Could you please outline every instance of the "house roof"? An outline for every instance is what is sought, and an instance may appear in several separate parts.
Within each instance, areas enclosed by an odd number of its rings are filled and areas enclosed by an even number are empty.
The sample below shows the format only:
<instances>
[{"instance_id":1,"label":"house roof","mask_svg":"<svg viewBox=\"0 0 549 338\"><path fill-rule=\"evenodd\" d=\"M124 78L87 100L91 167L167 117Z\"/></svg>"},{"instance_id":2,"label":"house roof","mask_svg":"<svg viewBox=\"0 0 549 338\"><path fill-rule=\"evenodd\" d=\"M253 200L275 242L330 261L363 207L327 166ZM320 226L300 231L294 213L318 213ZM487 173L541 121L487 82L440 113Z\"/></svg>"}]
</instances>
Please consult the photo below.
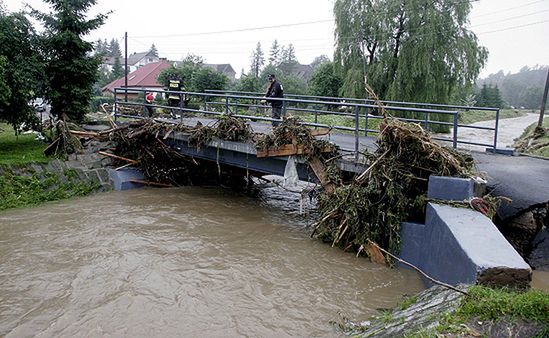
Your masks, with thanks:
<instances>
[{"instance_id":1,"label":"house roof","mask_svg":"<svg viewBox=\"0 0 549 338\"><path fill-rule=\"evenodd\" d=\"M172 64L164 60L159 62L147 64L128 74L128 87L163 87L157 80L158 76L162 70L166 69L172 66ZM114 92L114 88L119 87L124 87L125 83L125 77L120 78L115 80L102 88L102 91L108 90L109 91Z\"/></svg>"},{"instance_id":2,"label":"house roof","mask_svg":"<svg viewBox=\"0 0 549 338\"><path fill-rule=\"evenodd\" d=\"M307 79L308 80L312 75L314 71L314 69L309 65L298 64L300 63L296 64L292 70L292 73L301 78Z\"/></svg>"},{"instance_id":3,"label":"house roof","mask_svg":"<svg viewBox=\"0 0 549 338\"><path fill-rule=\"evenodd\" d=\"M128 65L134 65L144 58L150 54L150 51L146 51L148 52L134 53L128 56Z\"/></svg>"},{"instance_id":4,"label":"house roof","mask_svg":"<svg viewBox=\"0 0 549 338\"><path fill-rule=\"evenodd\" d=\"M128 56L128 65L132 66L136 64L141 60L147 56L152 55L149 50L146 52L134 53ZM110 65L114 65L116 57L104 57L103 59L103 63L106 64ZM120 60L121 64L125 64L125 58L120 56Z\"/></svg>"},{"instance_id":5,"label":"house roof","mask_svg":"<svg viewBox=\"0 0 549 338\"><path fill-rule=\"evenodd\" d=\"M236 73L230 64L203 64L203 66L211 68L219 72L224 73Z\"/></svg>"}]
</instances>

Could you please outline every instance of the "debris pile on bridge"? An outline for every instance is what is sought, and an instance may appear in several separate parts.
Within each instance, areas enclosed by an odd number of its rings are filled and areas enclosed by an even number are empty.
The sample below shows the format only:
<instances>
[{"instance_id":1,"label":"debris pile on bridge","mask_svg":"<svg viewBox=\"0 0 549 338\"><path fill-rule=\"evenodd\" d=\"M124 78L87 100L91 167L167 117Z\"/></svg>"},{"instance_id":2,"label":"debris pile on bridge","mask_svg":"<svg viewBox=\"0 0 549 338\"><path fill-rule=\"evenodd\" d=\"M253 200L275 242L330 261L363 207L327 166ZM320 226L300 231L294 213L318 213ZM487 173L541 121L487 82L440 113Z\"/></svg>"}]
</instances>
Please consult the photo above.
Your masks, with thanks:
<instances>
[{"instance_id":1,"label":"debris pile on bridge","mask_svg":"<svg viewBox=\"0 0 549 338\"><path fill-rule=\"evenodd\" d=\"M319 135L319 132L315 132L309 128L301 124L298 118L294 117L288 117L279 125L274 128L272 134L259 134L256 138L257 157L297 155L305 155L308 159L317 158L327 154L334 154L337 150L337 146L329 141L316 139L315 136Z\"/></svg>"},{"instance_id":2,"label":"debris pile on bridge","mask_svg":"<svg viewBox=\"0 0 549 338\"><path fill-rule=\"evenodd\" d=\"M473 160L470 156L435 143L425 131L417 124L404 123L392 118L386 118L380 127L381 131L377 144L378 148L374 154L367 154L369 166L362 174L354 178L351 182L337 186L333 192L324 192L319 199L320 220L314 227L313 236L347 249L364 250L372 257L372 248L368 244L370 240L393 253L398 253L400 245L400 225L402 221L417 220L423 217L425 207L428 178L431 175L469 177L473 174Z\"/></svg>"},{"instance_id":3,"label":"debris pile on bridge","mask_svg":"<svg viewBox=\"0 0 549 338\"><path fill-rule=\"evenodd\" d=\"M238 142L248 142L253 140L254 134L250 126L245 121L229 116L222 116L211 126L205 126L199 122L190 132L189 144L193 145L199 148L208 143L215 137L224 140Z\"/></svg>"}]
</instances>

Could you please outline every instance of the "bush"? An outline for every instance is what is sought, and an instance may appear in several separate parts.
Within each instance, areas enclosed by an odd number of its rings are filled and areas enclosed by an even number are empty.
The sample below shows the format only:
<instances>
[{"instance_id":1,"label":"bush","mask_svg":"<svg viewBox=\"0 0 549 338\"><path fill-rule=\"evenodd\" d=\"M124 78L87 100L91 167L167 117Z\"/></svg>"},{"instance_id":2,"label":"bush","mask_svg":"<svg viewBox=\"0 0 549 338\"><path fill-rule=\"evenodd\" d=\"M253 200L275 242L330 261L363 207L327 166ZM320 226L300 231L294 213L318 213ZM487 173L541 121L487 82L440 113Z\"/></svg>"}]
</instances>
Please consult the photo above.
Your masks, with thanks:
<instances>
[{"instance_id":1,"label":"bush","mask_svg":"<svg viewBox=\"0 0 549 338\"><path fill-rule=\"evenodd\" d=\"M91 101L90 106L90 110L91 112L95 112L100 111L100 106L105 103L112 104L114 104L114 99L113 97L101 96L94 96Z\"/></svg>"}]
</instances>

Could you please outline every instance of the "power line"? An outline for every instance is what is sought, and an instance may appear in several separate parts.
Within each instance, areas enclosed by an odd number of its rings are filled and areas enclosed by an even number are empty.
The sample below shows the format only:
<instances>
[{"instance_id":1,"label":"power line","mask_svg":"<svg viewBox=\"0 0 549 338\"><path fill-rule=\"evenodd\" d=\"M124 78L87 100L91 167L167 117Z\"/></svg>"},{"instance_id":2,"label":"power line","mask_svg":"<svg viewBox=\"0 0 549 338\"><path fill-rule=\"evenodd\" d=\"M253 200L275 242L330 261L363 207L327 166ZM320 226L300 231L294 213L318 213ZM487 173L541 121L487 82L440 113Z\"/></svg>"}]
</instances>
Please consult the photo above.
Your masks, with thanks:
<instances>
[{"instance_id":1,"label":"power line","mask_svg":"<svg viewBox=\"0 0 549 338\"><path fill-rule=\"evenodd\" d=\"M485 25L491 24L508 21L513 20L519 18L535 15L549 11L549 9L544 9L546 10L543 10L531 13L510 17L500 20L484 23L471 26L472 27L484 26Z\"/></svg>"},{"instance_id":2,"label":"power line","mask_svg":"<svg viewBox=\"0 0 549 338\"><path fill-rule=\"evenodd\" d=\"M527 7L534 4L546 1L548 0L538 0L520 6L516 6L500 10L488 13L482 14L475 16L471 17L472 19L486 16L500 13L512 10L514 9Z\"/></svg>"},{"instance_id":3,"label":"power line","mask_svg":"<svg viewBox=\"0 0 549 338\"><path fill-rule=\"evenodd\" d=\"M277 25L246 28L230 30L193 33L182 34L162 35L140 36L136 36L133 38L158 38L175 37L196 36L220 34L239 32L252 31L270 29L276 28L291 27L303 25L317 24L320 23L333 22L335 19L325 19L323 20L312 21L306 22L294 23Z\"/></svg>"},{"instance_id":4,"label":"power line","mask_svg":"<svg viewBox=\"0 0 549 338\"><path fill-rule=\"evenodd\" d=\"M514 26L502 29L495 30L491 31L481 32L477 34L485 34L499 32L511 30L513 29L525 27L539 24L547 22L549 22L549 20L542 20L544 21L540 21L528 24Z\"/></svg>"}]
</instances>

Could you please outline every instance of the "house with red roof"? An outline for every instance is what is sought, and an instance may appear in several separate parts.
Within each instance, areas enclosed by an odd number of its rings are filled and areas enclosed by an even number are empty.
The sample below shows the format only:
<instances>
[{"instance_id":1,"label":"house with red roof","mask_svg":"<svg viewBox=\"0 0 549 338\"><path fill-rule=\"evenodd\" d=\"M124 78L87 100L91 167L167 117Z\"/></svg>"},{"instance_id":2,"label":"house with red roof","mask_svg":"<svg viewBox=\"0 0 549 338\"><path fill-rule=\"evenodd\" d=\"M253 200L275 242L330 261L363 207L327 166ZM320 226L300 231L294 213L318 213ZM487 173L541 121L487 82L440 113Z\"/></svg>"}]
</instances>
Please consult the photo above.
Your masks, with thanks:
<instances>
[{"instance_id":1,"label":"house with red roof","mask_svg":"<svg viewBox=\"0 0 549 338\"><path fill-rule=\"evenodd\" d=\"M147 64L128 74L128 90L132 89L155 90L162 90L164 86L157 81L160 72L171 67L173 64L165 60L160 60L162 61ZM121 88L125 87L125 78L121 77L108 84L101 89L103 96L114 96L114 89L119 87ZM129 96L138 96L134 93L129 92Z\"/></svg>"}]
</instances>

